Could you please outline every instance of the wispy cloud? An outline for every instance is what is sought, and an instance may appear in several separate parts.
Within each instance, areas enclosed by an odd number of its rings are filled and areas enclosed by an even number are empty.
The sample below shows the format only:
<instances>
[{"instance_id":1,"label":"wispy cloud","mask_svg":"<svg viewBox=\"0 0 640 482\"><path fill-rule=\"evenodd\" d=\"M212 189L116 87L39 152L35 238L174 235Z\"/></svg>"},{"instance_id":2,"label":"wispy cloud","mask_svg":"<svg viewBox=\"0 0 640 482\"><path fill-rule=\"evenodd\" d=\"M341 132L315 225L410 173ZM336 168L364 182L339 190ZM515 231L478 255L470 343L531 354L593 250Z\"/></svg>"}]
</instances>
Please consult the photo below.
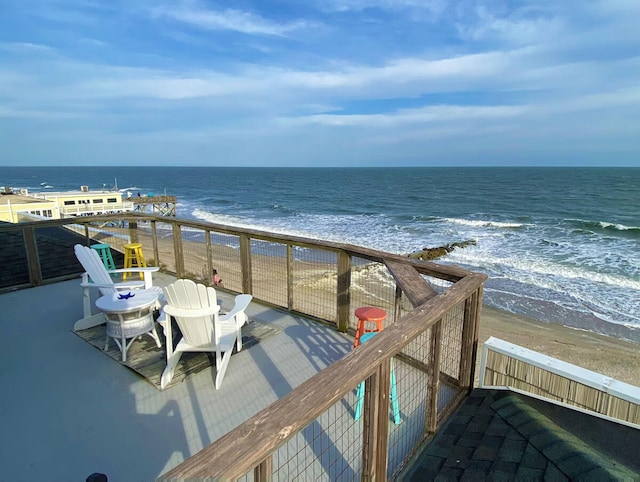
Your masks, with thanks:
<instances>
[{"instance_id":1,"label":"wispy cloud","mask_svg":"<svg viewBox=\"0 0 640 482\"><path fill-rule=\"evenodd\" d=\"M311 25L305 21L298 21L283 23L271 21L253 13L236 9L229 9L219 10L209 9L190 2L175 5L152 8L152 13L155 17L166 18L200 28L210 30L225 30L238 32L251 35L266 35L281 36L293 31L307 28Z\"/></svg>"}]
</instances>

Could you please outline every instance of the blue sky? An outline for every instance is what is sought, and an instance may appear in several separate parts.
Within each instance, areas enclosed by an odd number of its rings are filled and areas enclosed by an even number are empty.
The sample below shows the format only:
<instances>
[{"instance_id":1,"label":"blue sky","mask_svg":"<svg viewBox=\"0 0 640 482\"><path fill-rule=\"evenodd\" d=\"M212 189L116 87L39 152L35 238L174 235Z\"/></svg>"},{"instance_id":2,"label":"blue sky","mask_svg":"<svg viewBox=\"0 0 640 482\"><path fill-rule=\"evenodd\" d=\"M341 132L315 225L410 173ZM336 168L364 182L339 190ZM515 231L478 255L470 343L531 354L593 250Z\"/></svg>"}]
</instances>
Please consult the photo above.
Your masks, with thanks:
<instances>
[{"instance_id":1,"label":"blue sky","mask_svg":"<svg viewBox=\"0 0 640 482\"><path fill-rule=\"evenodd\" d=\"M640 0L467 0L239 0L232 2L197 0L1 0L0 15L0 165L159 165L290 166L603 165L640 166Z\"/></svg>"}]
</instances>

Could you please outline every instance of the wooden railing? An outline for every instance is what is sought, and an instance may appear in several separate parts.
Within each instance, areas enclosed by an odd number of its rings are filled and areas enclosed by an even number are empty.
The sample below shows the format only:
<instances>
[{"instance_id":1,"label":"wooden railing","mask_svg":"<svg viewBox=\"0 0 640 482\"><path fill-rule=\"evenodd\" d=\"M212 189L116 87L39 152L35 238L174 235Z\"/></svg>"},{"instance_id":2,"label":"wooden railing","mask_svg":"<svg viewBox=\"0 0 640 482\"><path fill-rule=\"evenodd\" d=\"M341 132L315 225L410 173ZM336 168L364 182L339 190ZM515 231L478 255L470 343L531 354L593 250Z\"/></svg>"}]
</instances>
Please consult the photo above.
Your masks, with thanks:
<instances>
[{"instance_id":1,"label":"wooden railing","mask_svg":"<svg viewBox=\"0 0 640 482\"><path fill-rule=\"evenodd\" d=\"M472 381L472 357L465 357L464 368L452 401L445 409L439 409L438 398L442 376L437 376L441 361L445 318L453 307L466 304L471 312L477 310L484 276L472 273L445 293L432 298L347 356L316 375L273 404L163 476L160 480L178 480L204 477L227 480L238 479L253 470L255 479L267 481L274 472L282 479L307 479L307 474L298 467L309 462L295 461L299 451L293 450L293 456L274 464L274 454L311 424L326 414L340 410L340 402L364 379L368 380L365 394L363 423L355 428L362 428L361 459L358 463L362 480L385 480L388 474L389 440L389 377L392 357L406 358L408 363L426 373L427 397L422 439L435 431L438 425L463 398ZM407 349L430 330L429 343L432 348L427 365L405 353ZM473 334L466 339L465 353L472 353L475 342ZM405 414L405 423L410 423L411 417ZM417 446L406 452L407 458ZM286 466L294 460L295 468Z\"/></svg>"},{"instance_id":2,"label":"wooden railing","mask_svg":"<svg viewBox=\"0 0 640 482\"><path fill-rule=\"evenodd\" d=\"M0 226L0 241L11 236L16 245L21 243L22 253L11 257L16 265L25 260L22 282L10 287L26 287L76 276L82 268L73 266L71 246L77 242L108 242L116 252L129 242L141 242L149 262L180 278L187 277L210 283L212 269L217 269L228 291L251 293L256 300L336 327L341 332L354 330L353 310L356 306L376 305L390 313L383 332L293 390L289 394L161 477L165 480L204 477L235 479L251 472L256 480L283 479L317 479L319 472L330 479L379 479L397 476L424 440L432 434L473 387L479 316L485 277L456 267L429 263L363 247L188 220L130 213L123 215L54 220ZM390 375L393 370L402 412L402 424L389 423ZM69 254L69 274L44 267L53 248ZM348 407L355 406L355 388L365 380L362 419L356 420ZM64 242L48 231L61 226L68 228ZM57 263L66 262L58 255Z\"/></svg>"}]
</instances>

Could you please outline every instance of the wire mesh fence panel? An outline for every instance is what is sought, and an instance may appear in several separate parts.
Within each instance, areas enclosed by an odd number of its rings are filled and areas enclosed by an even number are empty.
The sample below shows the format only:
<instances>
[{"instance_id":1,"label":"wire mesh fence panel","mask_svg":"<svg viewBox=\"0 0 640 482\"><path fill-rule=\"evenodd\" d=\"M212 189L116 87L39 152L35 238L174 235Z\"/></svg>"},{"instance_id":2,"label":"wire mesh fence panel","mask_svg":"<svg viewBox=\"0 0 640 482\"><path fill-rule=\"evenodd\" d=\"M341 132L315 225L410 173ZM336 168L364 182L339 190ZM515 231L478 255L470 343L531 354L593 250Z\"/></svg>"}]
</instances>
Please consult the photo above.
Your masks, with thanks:
<instances>
[{"instance_id":1,"label":"wire mesh fence panel","mask_svg":"<svg viewBox=\"0 0 640 482\"><path fill-rule=\"evenodd\" d=\"M152 248L150 248L148 257L155 263L154 266L158 266L164 271L172 274L176 274L176 263L174 249L174 245L172 223L156 222L155 226L158 248L158 260L153 259L154 257ZM145 240L144 245L152 244L152 240L148 241Z\"/></svg>"},{"instance_id":2,"label":"wire mesh fence panel","mask_svg":"<svg viewBox=\"0 0 640 482\"><path fill-rule=\"evenodd\" d=\"M335 322L337 310L337 266L338 256L335 252L295 246L292 255L292 281L291 279L293 309L329 321Z\"/></svg>"},{"instance_id":3,"label":"wire mesh fence panel","mask_svg":"<svg viewBox=\"0 0 640 482\"><path fill-rule=\"evenodd\" d=\"M394 315L396 320L401 318L411 312L415 307L411 303L404 293L400 293L400 297L396 305Z\"/></svg>"},{"instance_id":4,"label":"wire mesh fence panel","mask_svg":"<svg viewBox=\"0 0 640 482\"><path fill-rule=\"evenodd\" d=\"M400 423L396 424L392 416L390 420L388 446L388 462L387 476L393 480L402 470L408 459L412 455L424 438L425 434L427 404L428 382L429 378L425 367L418 368L415 364L411 364L399 357L395 357L392 361L393 370L395 378L398 409L400 413ZM423 344L428 344L428 334L422 333L405 348L402 352L414 354L420 351ZM391 407L393 411L393 402Z\"/></svg>"},{"instance_id":5,"label":"wire mesh fence panel","mask_svg":"<svg viewBox=\"0 0 640 482\"><path fill-rule=\"evenodd\" d=\"M400 354L408 357L409 361L415 364L425 370L427 366L431 363L431 337L432 329L430 328L422 332L413 340L403 348Z\"/></svg>"},{"instance_id":6,"label":"wire mesh fence panel","mask_svg":"<svg viewBox=\"0 0 640 482\"><path fill-rule=\"evenodd\" d=\"M116 267L123 267L123 256L117 247L124 244L128 236L125 228L120 226L121 223L91 222L39 228L35 230L38 252L46 253L46 256L40 256L41 273L44 279L67 275L79 272L83 270L76 258L73 248L75 244L85 245L87 231L90 239L90 245L101 244L108 244Z\"/></svg>"},{"instance_id":7,"label":"wire mesh fence panel","mask_svg":"<svg viewBox=\"0 0 640 482\"><path fill-rule=\"evenodd\" d=\"M439 294L443 293L449 289L454 283L446 280L435 277L422 274L423 279Z\"/></svg>"},{"instance_id":8,"label":"wire mesh fence panel","mask_svg":"<svg viewBox=\"0 0 640 482\"><path fill-rule=\"evenodd\" d=\"M207 268L207 253L206 238L207 232L203 230L194 228L184 228L181 230L182 242L182 247L184 263L184 272L183 277L193 280L193 281L207 285L213 285L212 278Z\"/></svg>"},{"instance_id":9,"label":"wire mesh fence panel","mask_svg":"<svg viewBox=\"0 0 640 482\"><path fill-rule=\"evenodd\" d=\"M393 277L387 268L383 263L374 262L360 258L352 257L351 270L351 285L350 289L351 305L351 314L359 307L368 306L378 307L386 311L387 316L382 325L387 326L393 322L395 314L395 282ZM349 327L355 330L357 325L357 318L353 315L350 319Z\"/></svg>"},{"instance_id":10,"label":"wire mesh fence panel","mask_svg":"<svg viewBox=\"0 0 640 482\"><path fill-rule=\"evenodd\" d=\"M15 230L5 231L0 234L0 242L3 249L0 250L0 265L3 267L0 270L0 288L2 288L29 283L30 279L29 274L29 267L23 231L20 228Z\"/></svg>"},{"instance_id":11,"label":"wire mesh fence panel","mask_svg":"<svg viewBox=\"0 0 640 482\"><path fill-rule=\"evenodd\" d=\"M64 225L64 229L76 233L80 244L86 244L85 232L87 231L91 240L91 244L109 244L117 268L122 268L124 250L123 246L129 242L130 236L129 229L126 222L122 221L114 221L110 222L95 222L71 224Z\"/></svg>"},{"instance_id":12,"label":"wire mesh fence panel","mask_svg":"<svg viewBox=\"0 0 640 482\"><path fill-rule=\"evenodd\" d=\"M148 266L158 266L154 263L156 262L154 252L151 223L138 220L135 224L135 234L127 233L127 239L126 243L134 242L142 245L141 249L144 257L145 264ZM173 245L171 245L171 250L173 250Z\"/></svg>"},{"instance_id":13,"label":"wire mesh fence panel","mask_svg":"<svg viewBox=\"0 0 640 482\"><path fill-rule=\"evenodd\" d=\"M440 371L452 378L458 380L460 376L460 364L462 345L462 337L464 317L464 303L461 303L456 306L451 308L442 319L442 334L441 357L441 362Z\"/></svg>"},{"instance_id":14,"label":"wire mesh fence panel","mask_svg":"<svg viewBox=\"0 0 640 482\"><path fill-rule=\"evenodd\" d=\"M211 248L211 261L212 269L216 270L221 282L221 286L227 289L237 292L242 292L242 271L239 244L240 246L239 236L220 233L210 232Z\"/></svg>"},{"instance_id":15,"label":"wire mesh fence panel","mask_svg":"<svg viewBox=\"0 0 640 482\"><path fill-rule=\"evenodd\" d=\"M95 242L110 244L109 245L117 267L124 267L124 245L130 243L130 234L129 229L125 222L116 222L111 225L102 226L99 230L95 230L95 228L89 227L90 235ZM147 250L147 254L153 251Z\"/></svg>"},{"instance_id":16,"label":"wire mesh fence panel","mask_svg":"<svg viewBox=\"0 0 640 482\"><path fill-rule=\"evenodd\" d=\"M454 384L441 380L438 389L438 416L453 403L455 402L462 389Z\"/></svg>"},{"instance_id":17,"label":"wire mesh fence panel","mask_svg":"<svg viewBox=\"0 0 640 482\"><path fill-rule=\"evenodd\" d=\"M48 279L80 272L84 271L75 256L73 246L78 243L85 244L85 237L69 230L52 226L53 227L35 228L34 230L36 245L38 252L41 253L39 257L41 274L43 279Z\"/></svg>"},{"instance_id":18,"label":"wire mesh fence panel","mask_svg":"<svg viewBox=\"0 0 640 482\"><path fill-rule=\"evenodd\" d=\"M303 480L324 481L353 481L362 479L362 469L363 431L362 418L356 421L354 417L356 401L355 389L348 392L345 397L331 407L317 419L306 427L273 454L273 481Z\"/></svg>"},{"instance_id":19,"label":"wire mesh fence panel","mask_svg":"<svg viewBox=\"0 0 640 482\"><path fill-rule=\"evenodd\" d=\"M287 307L287 249L286 244L272 242L261 240L251 239L251 255L252 285L253 295L259 299L281 306Z\"/></svg>"}]
</instances>

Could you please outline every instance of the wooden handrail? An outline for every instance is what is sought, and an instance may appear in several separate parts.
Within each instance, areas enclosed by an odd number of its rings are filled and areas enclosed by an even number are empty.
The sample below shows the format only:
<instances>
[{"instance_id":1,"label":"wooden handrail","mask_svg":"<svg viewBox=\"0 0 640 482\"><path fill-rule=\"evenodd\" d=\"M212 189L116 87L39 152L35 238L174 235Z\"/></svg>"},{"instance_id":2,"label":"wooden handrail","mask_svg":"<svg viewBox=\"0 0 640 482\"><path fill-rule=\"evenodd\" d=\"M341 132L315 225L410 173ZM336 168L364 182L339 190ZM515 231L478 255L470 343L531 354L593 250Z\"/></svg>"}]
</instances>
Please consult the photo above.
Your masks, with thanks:
<instances>
[{"instance_id":1,"label":"wooden handrail","mask_svg":"<svg viewBox=\"0 0 640 482\"><path fill-rule=\"evenodd\" d=\"M284 234L276 234L254 229L230 226L171 217L140 213L130 212L128 213L58 219L50 219L14 224L9 223L0 225L0 233L26 229L61 226L73 224L104 223L114 221L142 221L159 222L176 226L200 229L205 231L238 236L246 236L250 238L269 242L291 244L297 246L327 250L376 262L390 261L414 267L419 273L448 281L455 282L470 274L468 270L452 265L443 265L411 258L405 256L353 245Z\"/></svg>"}]
</instances>

